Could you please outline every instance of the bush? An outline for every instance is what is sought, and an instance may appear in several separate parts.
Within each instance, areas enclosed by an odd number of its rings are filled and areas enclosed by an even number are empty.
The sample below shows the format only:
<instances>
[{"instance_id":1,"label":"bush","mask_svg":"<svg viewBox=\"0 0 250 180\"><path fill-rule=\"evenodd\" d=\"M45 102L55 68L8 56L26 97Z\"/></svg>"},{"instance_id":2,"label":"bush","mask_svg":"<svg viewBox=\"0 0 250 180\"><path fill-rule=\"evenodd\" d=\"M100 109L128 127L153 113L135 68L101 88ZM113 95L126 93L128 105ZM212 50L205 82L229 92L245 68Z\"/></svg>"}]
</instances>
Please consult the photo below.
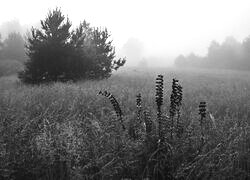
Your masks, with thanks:
<instances>
[{"instance_id":1,"label":"bush","mask_svg":"<svg viewBox=\"0 0 250 180\"><path fill-rule=\"evenodd\" d=\"M54 10L49 12L45 20L41 20L41 30L32 28L30 37L28 37L27 44L27 54L29 58L25 65L25 70L19 73L19 78L26 83L38 83L54 81L64 81L91 78L98 79L111 77L112 70L116 70L125 64L125 59L121 59L115 60L115 50L112 45L112 41L109 40L110 35L108 33L107 29L92 28L85 21L79 25L79 27L74 30L70 31L71 25L70 20L63 15L59 9Z\"/></svg>"}]
</instances>

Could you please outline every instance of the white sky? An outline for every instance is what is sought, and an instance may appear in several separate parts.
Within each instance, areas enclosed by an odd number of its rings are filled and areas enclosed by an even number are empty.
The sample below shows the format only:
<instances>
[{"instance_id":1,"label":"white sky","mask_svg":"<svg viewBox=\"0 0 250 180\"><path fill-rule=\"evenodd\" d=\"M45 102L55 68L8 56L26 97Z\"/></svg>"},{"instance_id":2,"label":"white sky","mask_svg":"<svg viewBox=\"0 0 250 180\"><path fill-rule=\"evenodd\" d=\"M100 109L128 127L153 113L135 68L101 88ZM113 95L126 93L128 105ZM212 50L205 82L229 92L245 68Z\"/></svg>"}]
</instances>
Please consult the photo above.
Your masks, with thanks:
<instances>
[{"instance_id":1,"label":"white sky","mask_svg":"<svg viewBox=\"0 0 250 180\"><path fill-rule=\"evenodd\" d=\"M80 21L85 19L94 26L106 26L111 33L114 44L119 51L130 37L136 38L143 43L145 48L144 52L144 56L159 56L172 58L180 54L186 54L193 52L205 56L207 48L212 40L222 41L228 36L233 36L240 41L250 35L250 0L87 0L21 0L1 0L0 7L0 23L18 18L21 24L32 24L37 23L40 19L44 19L50 8L60 7L65 15L67 15L74 25L78 25Z\"/></svg>"}]
</instances>

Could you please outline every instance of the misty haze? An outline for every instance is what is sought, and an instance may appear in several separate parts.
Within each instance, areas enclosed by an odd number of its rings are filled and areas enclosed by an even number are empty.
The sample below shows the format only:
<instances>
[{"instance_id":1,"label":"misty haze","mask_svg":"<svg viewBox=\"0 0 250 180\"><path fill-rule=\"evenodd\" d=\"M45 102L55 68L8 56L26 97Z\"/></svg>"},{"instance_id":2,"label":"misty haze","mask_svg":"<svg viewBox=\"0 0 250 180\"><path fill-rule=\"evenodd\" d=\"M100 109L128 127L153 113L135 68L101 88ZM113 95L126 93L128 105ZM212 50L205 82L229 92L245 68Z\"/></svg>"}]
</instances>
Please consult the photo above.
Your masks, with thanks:
<instances>
[{"instance_id":1,"label":"misty haze","mask_svg":"<svg viewBox=\"0 0 250 180\"><path fill-rule=\"evenodd\" d=\"M140 0L132 1L108 0L104 1L98 0L48 0L40 1L22 0L10 0L1 3L0 10L0 180L156 180L214 180L229 179L250 180L250 0L191 0L187 1L175 0Z\"/></svg>"}]
</instances>

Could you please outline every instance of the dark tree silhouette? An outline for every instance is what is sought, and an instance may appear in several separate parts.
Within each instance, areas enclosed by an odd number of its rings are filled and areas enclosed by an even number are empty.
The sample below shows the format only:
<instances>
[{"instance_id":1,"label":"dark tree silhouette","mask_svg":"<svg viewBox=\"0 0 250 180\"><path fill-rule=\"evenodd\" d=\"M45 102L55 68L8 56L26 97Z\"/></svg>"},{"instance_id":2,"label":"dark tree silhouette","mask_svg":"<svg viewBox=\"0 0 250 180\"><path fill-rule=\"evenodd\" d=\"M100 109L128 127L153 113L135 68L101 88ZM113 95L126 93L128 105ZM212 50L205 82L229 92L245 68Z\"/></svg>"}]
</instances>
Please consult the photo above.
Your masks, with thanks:
<instances>
[{"instance_id":1,"label":"dark tree silhouette","mask_svg":"<svg viewBox=\"0 0 250 180\"><path fill-rule=\"evenodd\" d=\"M24 82L29 83L38 83L54 81L60 81L75 80L87 78L96 78L100 79L109 77L112 73L112 70L116 70L125 63L125 59L114 60L115 56L115 50L112 45L112 41L107 40L110 36L106 29L102 30L95 28L91 28L87 22L85 21L78 26L75 30L70 31L71 25L72 25L68 18L65 18L60 9L56 8L55 10L49 12L45 20L41 20L41 30L33 28L31 30L31 34L28 38L27 47L27 54L29 58L25 65L25 70L19 74L19 78Z\"/></svg>"}]
</instances>

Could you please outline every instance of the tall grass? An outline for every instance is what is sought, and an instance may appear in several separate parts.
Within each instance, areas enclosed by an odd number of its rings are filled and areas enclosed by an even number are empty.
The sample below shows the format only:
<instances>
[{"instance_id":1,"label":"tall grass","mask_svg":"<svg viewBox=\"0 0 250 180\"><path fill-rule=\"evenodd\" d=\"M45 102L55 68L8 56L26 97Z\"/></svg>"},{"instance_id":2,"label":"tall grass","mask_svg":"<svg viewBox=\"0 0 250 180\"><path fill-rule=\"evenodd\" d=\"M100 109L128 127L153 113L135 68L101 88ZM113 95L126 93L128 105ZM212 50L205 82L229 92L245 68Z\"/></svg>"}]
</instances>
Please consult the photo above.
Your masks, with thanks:
<instances>
[{"instance_id":1,"label":"tall grass","mask_svg":"<svg viewBox=\"0 0 250 180\"><path fill-rule=\"evenodd\" d=\"M76 84L67 84L57 83L48 85L28 86L12 83L0 88L0 174L2 178L10 179L144 179L246 179L250 177L249 172L250 126L249 128L250 83L247 76L242 77L238 75L229 79L227 73L217 74L202 73L197 76L193 73L174 72L164 73L157 82L157 90L153 81L155 74L153 73L146 78L134 72L135 76L118 74L109 80L92 82L88 81ZM97 96L98 90L105 90L100 93L108 98ZM172 77L176 77L174 85ZM183 93L180 87L184 87ZM206 106L201 102L206 102Z\"/></svg>"}]
</instances>

